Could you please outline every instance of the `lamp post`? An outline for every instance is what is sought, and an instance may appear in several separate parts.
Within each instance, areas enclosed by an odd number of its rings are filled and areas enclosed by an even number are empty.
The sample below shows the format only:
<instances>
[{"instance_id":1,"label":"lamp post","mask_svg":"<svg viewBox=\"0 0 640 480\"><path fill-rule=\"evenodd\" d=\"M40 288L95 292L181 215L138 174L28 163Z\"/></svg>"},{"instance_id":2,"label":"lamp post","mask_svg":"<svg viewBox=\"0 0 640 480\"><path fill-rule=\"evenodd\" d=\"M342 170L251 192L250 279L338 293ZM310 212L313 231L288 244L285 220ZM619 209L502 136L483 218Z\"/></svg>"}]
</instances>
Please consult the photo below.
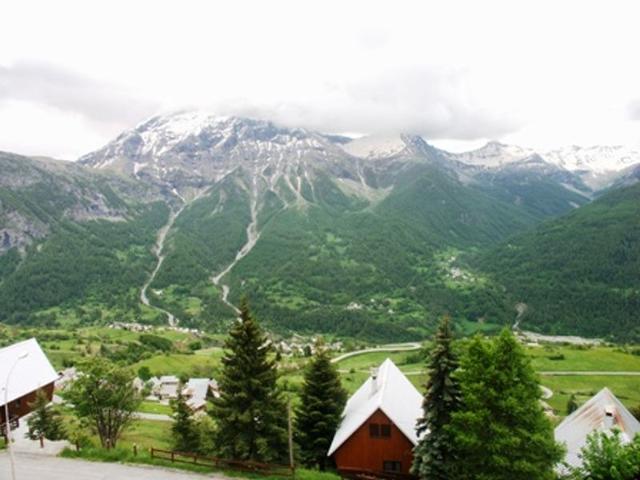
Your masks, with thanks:
<instances>
[{"instance_id":1,"label":"lamp post","mask_svg":"<svg viewBox=\"0 0 640 480\"><path fill-rule=\"evenodd\" d=\"M5 423L7 443L7 446L9 453L11 469L11 476L12 480L15 480L15 464L12 447L11 431L10 426L9 418L8 395L8 391L9 381L12 373L15 368L20 361L28 356L28 352L23 352L17 357L9 371L6 380L4 390L5 390L4 395Z\"/></svg>"}]
</instances>

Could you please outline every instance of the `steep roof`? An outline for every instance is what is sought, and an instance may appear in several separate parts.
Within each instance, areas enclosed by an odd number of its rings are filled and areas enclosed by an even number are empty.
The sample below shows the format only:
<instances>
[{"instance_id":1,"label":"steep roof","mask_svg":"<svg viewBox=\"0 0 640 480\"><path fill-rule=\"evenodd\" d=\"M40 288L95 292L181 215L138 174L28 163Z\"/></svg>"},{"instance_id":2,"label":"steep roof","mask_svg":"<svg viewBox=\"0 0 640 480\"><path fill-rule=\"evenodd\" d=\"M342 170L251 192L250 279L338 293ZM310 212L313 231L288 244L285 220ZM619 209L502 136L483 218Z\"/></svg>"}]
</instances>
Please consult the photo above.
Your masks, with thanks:
<instances>
[{"instance_id":1,"label":"steep roof","mask_svg":"<svg viewBox=\"0 0 640 480\"><path fill-rule=\"evenodd\" d=\"M5 387L10 370L14 367L9 380L8 393L8 401L10 402L58 380L58 375L37 342L35 337L0 349L0 405L5 405Z\"/></svg>"},{"instance_id":2,"label":"steep roof","mask_svg":"<svg viewBox=\"0 0 640 480\"><path fill-rule=\"evenodd\" d=\"M206 378L190 378L187 383L183 391L184 394L190 395L192 399L204 400L206 398L209 386L210 379Z\"/></svg>"},{"instance_id":3,"label":"steep roof","mask_svg":"<svg viewBox=\"0 0 640 480\"><path fill-rule=\"evenodd\" d=\"M566 462L572 466L580 466L582 462L579 456L581 449L585 444L588 435L595 431L609 431L615 427L622 432L622 438L625 443L631 441L636 434L640 433L640 424L608 388L604 388L598 393L565 419L554 431L556 441L566 444L567 448Z\"/></svg>"},{"instance_id":4,"label":"steep roof","mask_svg":"<svg viewBox=\"0 0 640 480\"><path fill-rule=\"evenodd\" d=\"M391 420L414 445L417 443L416 426L418 420L422 415L422 396L412 384L390 359L386 359L380 366L375 377L370 376L348 401L343 412L343 420L333 439L327 455L331 455L347 440L352 436L355 432L373 413L379 409Z\"/></svg>"}]
</instances>

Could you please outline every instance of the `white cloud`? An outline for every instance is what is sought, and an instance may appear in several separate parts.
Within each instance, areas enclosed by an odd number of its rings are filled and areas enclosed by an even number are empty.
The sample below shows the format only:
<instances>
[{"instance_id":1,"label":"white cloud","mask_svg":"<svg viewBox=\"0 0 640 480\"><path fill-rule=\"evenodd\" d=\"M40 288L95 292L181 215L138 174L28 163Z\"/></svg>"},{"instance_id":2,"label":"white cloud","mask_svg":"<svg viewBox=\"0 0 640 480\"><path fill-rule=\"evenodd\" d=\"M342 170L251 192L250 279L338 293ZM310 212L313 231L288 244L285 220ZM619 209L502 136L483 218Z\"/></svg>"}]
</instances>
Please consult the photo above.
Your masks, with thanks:
<instances>
[{"instance_id":1,"label":"white cloud","mask_svg":"<svg viewBox=\"0 0 640 480\"><path fill-rule=\"evenodd\" d=\"M444 143L474 144L490 137L544 148L566 143L639 143L637 108L628 106L640 96L640 65L635 60L640 33L635 24L640 12L633 2L533 1L512 2L495 0L434 2L416 1L261 1L241 0L230 2L119 0L103 3L63 0L55 2L24 0L4 7L0 44L0 125L11 126L15 117L27 119L39 112L29 137L49 139L20 151L77 156L96 147L149 113L188 106L211 108L222 113L252 114L329 131L385 132L410 131ZM14 126L0 135L0 149L24 148L26 136Z\"/></svg>"}]
</instances>

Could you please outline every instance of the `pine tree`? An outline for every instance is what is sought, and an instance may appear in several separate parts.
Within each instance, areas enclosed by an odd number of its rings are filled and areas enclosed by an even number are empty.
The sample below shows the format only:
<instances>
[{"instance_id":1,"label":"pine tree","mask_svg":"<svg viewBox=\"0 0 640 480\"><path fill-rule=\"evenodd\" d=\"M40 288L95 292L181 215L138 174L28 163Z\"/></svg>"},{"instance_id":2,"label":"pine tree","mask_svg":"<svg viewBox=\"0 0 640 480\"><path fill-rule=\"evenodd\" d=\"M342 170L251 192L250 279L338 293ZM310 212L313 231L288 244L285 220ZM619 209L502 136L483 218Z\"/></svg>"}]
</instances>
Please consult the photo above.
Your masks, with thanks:
<instances>
[{"instance_id":1,"label":"pine tree","mask_svg":"<svg viewBox=\"0 0 640 480\"><path fill-rule=\"evenodd\" d=\"M301 404L296 410L296 441L299 446L301 458L304 464L311 466L318 466L321 470L325 470L328 450L335 432L341 421L342 414L347 398L347 392L343 389L338 372L331 362L326 350L320 344L313 359L306 368L302 390L300 397Z\"/></svg>"},{"instance_id":2,"label":"pine tree","mask_svg":"<svg viewBox=\"0 0 640 480\"><path fill-rule=\"evenodd\" d=\"M36 399L29 405L33 412L27 421L28 427L28 431L25 436L31 440L46 439L55 441L64 438L63 418L55 406L49 407L49 399L46 393L42 390L38 390L36 394Z\"/></svg>"},{"instance_id":3,"label":"pine tree","mask_svg":"<svg viewBox=\"0 0 640 480\"><path fill-rule=\"evenodd\" d=\"M462 410L452 415L452 433L461 450L463 460L457 478L461 480L549 480L555 478L554 467L563 457L563 450L554 440L552 425L544 413L540 402L542 394L534 371L526 354L509 329L505 329L495 340L487 340L477 337L471 341L465 354L462 358L458 376L463 399Z\"/></svg>"},{"instance_id":4,"label":"pine tree","mask_svg":"<svg viewBox=\"0 0 640 480\"><path fill-rule=\"evenodd\" d=\"M240 317L233 325L225 344L225 354L222 360L222 370L219 384L221 393L219 398L214 399L211 415L217 424L216 447L219 455L227 458L262 461L281 461L287 457L287 409L276 383L277 377L276 365L273 359L275 355L273 347L250 313L246 300L243 300L240 309Z\"/></svg>"},{"instance_id":5,"label":"pine tree","mask_svg":"<svg viewBox=\"0 0 640 480\"><path fill-rule=\"evenodd\" d=\"M174 421L171 428L174 448L179 451L184 452L196 452L199 448L199 440L196 425L191 416L191 411L187 404L186 399L180 390L176 399L172 405Z\"/></svg>"},{"instance_id":6,"label":"pine tree","mask_svg":"<svg viewBox=\"0 0 640 480\"><path fill-rule=\"evenodd\" d=\"M461 403L461 393L455 374L458 367L458 361L452 347L453 337L448 317L444 317L436 334L435 341L428 360L428 370L429 378L425 386L426 392L423 402L423 417L418 421L417 432L420 439L414 450L414 461L412 467L412 473L424 480L447 480L455 477L457 465L460 459L459 453L449 428L452 414L460 409Z\"/></svg>"}]
</instances>

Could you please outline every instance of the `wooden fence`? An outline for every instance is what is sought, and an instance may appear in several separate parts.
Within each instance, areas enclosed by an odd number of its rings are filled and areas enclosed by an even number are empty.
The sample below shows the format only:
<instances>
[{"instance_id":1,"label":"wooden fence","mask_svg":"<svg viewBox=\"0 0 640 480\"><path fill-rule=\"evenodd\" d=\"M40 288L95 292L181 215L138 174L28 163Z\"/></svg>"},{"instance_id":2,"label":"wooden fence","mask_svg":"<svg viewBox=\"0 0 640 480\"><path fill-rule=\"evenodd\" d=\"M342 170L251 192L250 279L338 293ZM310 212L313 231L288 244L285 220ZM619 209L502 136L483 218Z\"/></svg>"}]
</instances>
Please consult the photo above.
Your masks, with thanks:
<instances>
[{"instance_id":1,"label":"wooden fence","mask_svg":"<svg viewBox=\"0 0 640 480\"><path fill-rule=\"evenodd\" d=\"M176 463L181 463L204 466L219 469L226 469L243 471L267 475L292 476L295 474L295 468L290 466L247 461L222 459L214 457L199 455L191 453L171 451L153 448L151 448L150 453L152 458L167 460Z\"/></svg>"}]
</instances>

